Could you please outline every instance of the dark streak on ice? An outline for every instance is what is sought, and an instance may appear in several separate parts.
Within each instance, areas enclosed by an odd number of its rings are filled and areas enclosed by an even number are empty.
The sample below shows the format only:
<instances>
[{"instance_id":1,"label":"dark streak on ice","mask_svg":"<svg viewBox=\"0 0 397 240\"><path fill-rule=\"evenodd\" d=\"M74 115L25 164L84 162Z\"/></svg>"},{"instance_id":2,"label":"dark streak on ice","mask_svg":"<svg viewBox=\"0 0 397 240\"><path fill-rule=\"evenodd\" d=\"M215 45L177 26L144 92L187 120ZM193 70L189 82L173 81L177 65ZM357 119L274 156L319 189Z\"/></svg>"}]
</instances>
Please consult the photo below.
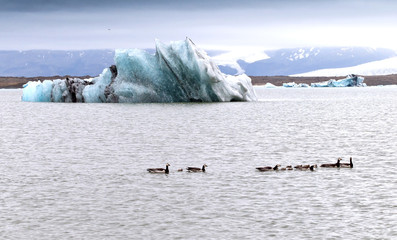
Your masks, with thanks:
<instances>
[{"instance_id":1,"label":"dark streak on ice","mask_svg":"<svg viewBox=\"0 0 397 240\"><path fill-rule=\"evenodd\" d=\"M104 93L107 102L117 103L118 101L118 96L114 94L114 89L112 86L114 82L116 77L117 77L118 73L116 65L113 65L109 67L109 68L112 74L110 85L106 86Z\"/></svg>"}]
</instances>

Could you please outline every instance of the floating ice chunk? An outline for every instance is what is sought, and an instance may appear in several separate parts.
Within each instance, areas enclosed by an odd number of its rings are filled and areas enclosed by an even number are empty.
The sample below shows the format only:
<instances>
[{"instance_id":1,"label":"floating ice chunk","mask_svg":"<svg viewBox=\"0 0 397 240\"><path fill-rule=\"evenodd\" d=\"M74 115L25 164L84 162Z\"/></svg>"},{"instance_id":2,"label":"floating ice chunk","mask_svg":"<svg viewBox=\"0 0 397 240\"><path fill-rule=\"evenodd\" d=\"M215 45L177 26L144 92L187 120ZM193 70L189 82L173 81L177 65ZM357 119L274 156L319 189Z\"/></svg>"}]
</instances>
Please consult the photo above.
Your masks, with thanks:
<instances>
[{"instance_id":1,"label":"floating ice chunk","mask_svg":"<svg viewBox=\"0 0 397 240\"><path fill-rule=\"evenodd\" d=\"M273 84L268 82L269 83L267 83L264 85L262 86L265 88L276 88L278 87Z\"/></svg>"},{"instance_id":2,"label":"floating ice chunk","mask_svg":"<svg viewBox=\"0 0 397 240\"><path fill-rule=\"evenodd\" d=\"M310 87L309 84L305 83L300 83L290 82L288 83L283 83L283 87L290 88L305 88Z\"/></svg>"},{"instance_id":3,"label":"floating ice chunk","mask_svg":"<svg viewBox=\"0 0 397 240\"><path fill-rule=\"evenodd\" d=\"M307 84L305 83L300 83L298 84L294 82L290 82L288 83L283 83L283 87L290 88L304 88L311 87Z\"/></svg>"},{"instance_id":4,"label":"floating ice chunk","mask_svg":"<svg viewBox=\"0 0 397 240\"><path fill-rule=\"evenodd\" d=\"M184 41L173 42L166 44L156 40L156 53L153 55L139 49L115 50L115 65L104 70L101 75L89 81L80 79L65 80L57 81L52 84L54 87L45 100L51 101L78 102L120 102L124 103L153 102L191 102L200 101L207 102L230 101L255 101L257 98L251 83L251 79L245 75L234 76L223 74L213 60L203 51L197 48L189 38ZM39 99L35 94L44 95L39 91L42 84L29 82L26 87L23 98L24 101L35 101Z\"/></svg>"},{"instance_id":5,"label":"floating ice chunk","mask_svg":"<svg viewBox=\"0 0 397 240\"><path fill-rule=\"evenodd\" d=\"M310 87L308 84L304 83L299 83L299 85L298 83L299 87L303 88L307 88Z\"/></svg>"},{"instance_id":6,"label":"floating ice chunk","mask_svg":"<svg viewBox=\"0 0 397 240\"><path fill-rule=\"evenodd\" d=\"M330 81L334 81L334 79L331 79L331 80L315 83L311 83L311 87L330 87Z\"/></svg>"},{"instance_id":7,"label":"floating ice chunk","mask_svg":"<svg viewBox=\"0 0 397 240\"><path fill-rule=\"evenodd\" d=\"M51 93L53 85L53 82L49 80L44 80L43 82L39 81L30 81L26 84L23 87L23 94L22 99L23 101L36 102L47 102L51 101Z\"/></svg>"},{"instance_id":8,"label":"floating ice chunk","mask_svg":"<svg viewBox=\"0 0 397 240\"><path fill-rule=\"evenodd\" d=\"M311 87L351 87L355 86L364 87L367 85L364 82L364 78L351 74L353 75L348 75L345 79L335 80L336 79L331 79L327 81L315 83L311 83ZM308 84L304 83L300 83L298 84L294 82L290 82L288 83L283 83L283 87L288 88L305 88L310 87Z\"/></svg>"},{"instance_id":9,"label":"floating ice chunk","mask_svg":"<svg viewBox=\"0 0 397 240\"><path fill-rule=\"evenodd\" d=\"M345 79L335 80L336 79L331 79L327 81L317 83L313 83L312 82L311 87L352 87L356 86L359 87L363 87L367 86L364 82L364 77L360 77L352 74L353 75L348 75Z\"/></svg>"},{"instance_id":10,"label":"floating ice chunk","mask_svg":"<svg viewBox=\"0 0 397 240\"><path fill-rule=\"evenodd\" d=\"M283 87L288 88L298 87L296 86L298 85L294 82L291 82L287 83L283 83Z\"/></svg>"}]
</instances>

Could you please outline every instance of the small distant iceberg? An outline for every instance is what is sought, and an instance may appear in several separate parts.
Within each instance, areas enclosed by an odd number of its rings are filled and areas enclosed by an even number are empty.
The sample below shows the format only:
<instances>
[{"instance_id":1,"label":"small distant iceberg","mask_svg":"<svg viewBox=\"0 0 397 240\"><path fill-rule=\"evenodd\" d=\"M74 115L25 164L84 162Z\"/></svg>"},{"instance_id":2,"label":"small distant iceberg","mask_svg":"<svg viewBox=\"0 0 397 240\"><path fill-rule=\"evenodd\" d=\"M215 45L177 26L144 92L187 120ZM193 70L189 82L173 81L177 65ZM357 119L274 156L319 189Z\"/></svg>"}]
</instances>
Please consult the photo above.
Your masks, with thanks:
<instances>
[{"instance_id":1,"label":"small distant iceberg","mask_svg":"<svg viewBox=\"0 0 397 240\"><path fill-rule=\"evenodd\" d=\"M139 49L115 50L115 65L105 69L99 76L92 79L60 79L52 81L48 80L33 82L29 82L24 85L22 101L39 102L78 102L101 103L140 103L159 102L163 103L170 102L216 102L239 101L257 101L256 95L249 77L244 74L235 76L224 74L210 57L202 50L196 47L192 40L186 37L186 40L173 42L166 44L156 40L156 51L154 55Z\"/></svg>"},{"instance_id":2,"label":"small distant iceberg","mask_svg":"<svg viewBox=\"0 0 397 240\"><path fill-rule=\"evenodd\" d=\"M312 82L311 87L364 87L368 86L364 83L364 77L356 76L358 75L350 74L352 75L348 75L346 78L338 80L332 79L331 79L327 81L317 83L313 83Z\"/></svg>"},{"instance_id":3,"label":"small distant iceberg","mask_svg":"<svg viewBox=\"0 0 397 240\"><path fill-rule=\"evenodd\" d=\"M349 74L346 78L338 80L332 79L331 79L327 81L315 83L311 83L311 85L309 85L305 83L300 83L298 84L294 82L283 83L283 87L286 88L299 88L320 87L364 87L368 86L364 83L364 77L361 77L353 74Z\"/></svg>"},{"instance_id":4,"label":"small distant iceberg","mask_svg":"<svg viewBox=\"0 0 397 240\"><path fill-rule=\"evenodd\" d=\"M278 87L273 84L268 82L269 83L267 83L261 87L265 88L276 88Z\"/></svg>"},{"instance_id":5,"label":"small distant iceberg","mask_svg":"<svg viewBox=\"0 0 397 240\"><path fill-rule=\"evenodd\" d=\"M283 87L288 88L306 88L311 87L308 84L304 83L300 83L298 84L294 82L290 82L288 83L283 83Z\"/></svg>"}]
</instances>

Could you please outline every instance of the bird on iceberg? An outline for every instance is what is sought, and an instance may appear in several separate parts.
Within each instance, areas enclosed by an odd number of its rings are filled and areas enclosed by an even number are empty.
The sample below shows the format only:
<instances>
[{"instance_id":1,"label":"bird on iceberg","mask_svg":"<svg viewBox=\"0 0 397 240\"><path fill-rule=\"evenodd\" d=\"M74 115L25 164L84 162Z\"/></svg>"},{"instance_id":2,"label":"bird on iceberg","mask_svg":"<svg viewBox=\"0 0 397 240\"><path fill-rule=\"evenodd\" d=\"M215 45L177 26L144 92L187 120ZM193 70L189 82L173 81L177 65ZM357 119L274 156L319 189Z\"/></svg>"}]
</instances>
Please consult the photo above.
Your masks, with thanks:
<instances>
[{"instance_id":1,"label":"bird on iceberg","mask_svg":"<svg viewBox=\"0 0 397 240\"><path fill-rule=\"evenodd\" d=\"M195 167L188 167L186 168L188 172L205 172L205 167L209 167L205 164L201 167L203 168Z\"/></svg>"},{"instance_id":2,"label":"bird on iceberg","mask_svg":"<svg viewBox=\"0 0 397 240\"><path fill-rule=\"evenodd\" d=\"M166 168L149 168L146 170L150 173L163 173L168 174L169 172L169 168L167 168L171 165L168 163L166 164Z\"/></svg>"}]
</instances>

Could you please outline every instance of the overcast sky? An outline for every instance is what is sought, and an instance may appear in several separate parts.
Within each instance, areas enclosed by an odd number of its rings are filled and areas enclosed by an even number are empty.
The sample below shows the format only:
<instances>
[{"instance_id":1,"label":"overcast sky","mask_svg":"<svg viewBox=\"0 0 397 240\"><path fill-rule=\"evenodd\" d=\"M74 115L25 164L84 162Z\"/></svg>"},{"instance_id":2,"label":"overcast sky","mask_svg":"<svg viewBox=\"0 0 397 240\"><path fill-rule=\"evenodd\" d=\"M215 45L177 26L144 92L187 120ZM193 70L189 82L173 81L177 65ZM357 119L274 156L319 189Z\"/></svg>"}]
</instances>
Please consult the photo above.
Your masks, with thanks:
<instances>
[{"instance_id":1,"label":"overcast sky","mask_svg":"<svg viewBox=\"0 0 397 240\"><path fill-rule=\"evenodd\" d=\"M368 0L364 1L352 0L237 0L199 0L195 1L183 0L134 0L130 1L106 0L0 0L0 50L53 49L104 49L127 48L153 48L155 37L164 42L184 39L187 35L200 47L208 49L234 49L244 47L269 49L290 47L317 46L358 46L381 47L397 49L397 1L389 0Z\"/></svg>"}]
</instances>

